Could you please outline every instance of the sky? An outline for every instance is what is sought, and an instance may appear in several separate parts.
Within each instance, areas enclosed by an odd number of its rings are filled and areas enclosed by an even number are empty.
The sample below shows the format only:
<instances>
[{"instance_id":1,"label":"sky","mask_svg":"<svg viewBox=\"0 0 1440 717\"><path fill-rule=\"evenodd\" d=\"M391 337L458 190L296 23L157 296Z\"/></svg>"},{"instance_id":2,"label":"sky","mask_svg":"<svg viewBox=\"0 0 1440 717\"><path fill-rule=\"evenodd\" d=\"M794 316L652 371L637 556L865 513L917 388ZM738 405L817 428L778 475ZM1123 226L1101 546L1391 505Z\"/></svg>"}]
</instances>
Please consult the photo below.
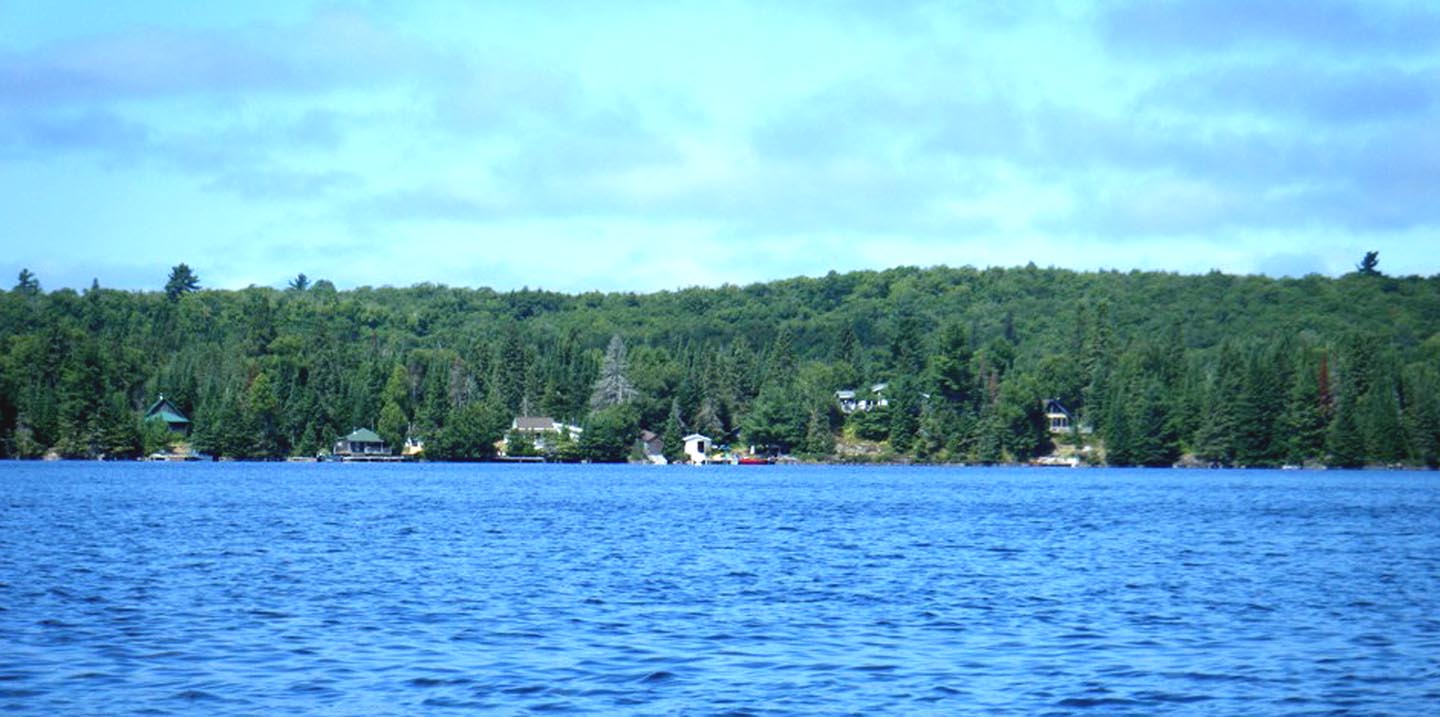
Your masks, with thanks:
<instances>
[{"instance_id":1,"label":"sky","mask_svg":"<svg viewBox=\"0 0 1440 717\"><path fill-rule=\"evenodd\" d=\"M0 272L33 271L44 287L160 289L171 267L184 261L208 288L279 287L300 273L343 287L422 284L517 289L651 291L900 266L1019 266L1293 275L1347 273L1372 249L1386 274L1440 274L1440 3L1307 0L1054 2L746 1L357 2L353 3L0 0Z\"/></svg>"}]
</instances>

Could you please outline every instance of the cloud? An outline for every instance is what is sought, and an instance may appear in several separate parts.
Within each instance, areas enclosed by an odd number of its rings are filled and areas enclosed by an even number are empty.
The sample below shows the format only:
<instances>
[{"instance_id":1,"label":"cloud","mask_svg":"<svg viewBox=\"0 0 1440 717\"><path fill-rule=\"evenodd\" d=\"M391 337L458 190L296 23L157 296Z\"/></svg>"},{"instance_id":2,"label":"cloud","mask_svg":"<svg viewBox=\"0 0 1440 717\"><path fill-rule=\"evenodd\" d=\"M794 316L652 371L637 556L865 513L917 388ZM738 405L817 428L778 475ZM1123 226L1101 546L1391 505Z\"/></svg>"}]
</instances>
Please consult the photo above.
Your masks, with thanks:
<instances>
[{"instance_id":1,"label":"cloud","mask_svg":"<svg viewBox=\"0 0 1440 717\"><path fill-rule=\"evenodd\" d=\"M24 154L43 155L54 152L100 151L112 159L135 159L152 145L152 133L149 127L104 109L89 110L48 113L40 115L18 115L11 113L0 113L0 148L14 155Z\"/></svg>"},{"instance_id":2,"label":"cloud","mask_svg":"<svg viewBox=\"0 0 1440 717\"><path fill-rule=\"evenodd\" d=\"M1112 50L1126 54L1165 56L1192 54L1221 55L1233 52L1265 52L1276 48L1349 54L1359 51L1384 55L1431 53L1440 48L1440 16L1432 4L1421 2L1347 2L1343 0L1253 0L1237 3L1202 0L1130 0L1112 5L1100 12L1100 34Z\"/></svg>"},{"instance_id":3,"label":"cloud","mask_svg":"<svg viewBox=\"0 0 1440 717\"><path fill-rule=\"evenodd\" d=\"M249 200L274 200L292 202L308 202L327 197L341 190L360 188L362 181L352 173L333 171L310 172L273 168L250 168L223 171L207 184L208 188L230 193Z\"/></svg>"},{"instance_id":4,"label":"cloud","mask_svg":"<svg viewBox=\"0 0 1440 717\"><path fill-rule=\"evenodd\" d=\"M315 14L303 25L287 28L262 23L235 30L138 28L53 43L29 52L0 54L0 106L40 108L60 105L187 96L210 96L246 93L313 93L395 79L418 64L442 66L432 52L392 34L358 13L329 10Z\"/></svg>"},{"instance_id":5,"label":"cloud","mask_svg":"<svg viewBox=\"0 0 1440 717\"><path fill-rule=\"evenodd\" d=\"M1331 67L1310 62L1235 63L1190 71L1168 78L1145 96L1144 102L1204 114L1242 112L1255 116L1282 119L1291 117L1324 125L1345 125L1433 114L1440 105L1440 68L1408 69L1396 65L1374 64L1358 67Z\"/></svg>"}]
</instances>

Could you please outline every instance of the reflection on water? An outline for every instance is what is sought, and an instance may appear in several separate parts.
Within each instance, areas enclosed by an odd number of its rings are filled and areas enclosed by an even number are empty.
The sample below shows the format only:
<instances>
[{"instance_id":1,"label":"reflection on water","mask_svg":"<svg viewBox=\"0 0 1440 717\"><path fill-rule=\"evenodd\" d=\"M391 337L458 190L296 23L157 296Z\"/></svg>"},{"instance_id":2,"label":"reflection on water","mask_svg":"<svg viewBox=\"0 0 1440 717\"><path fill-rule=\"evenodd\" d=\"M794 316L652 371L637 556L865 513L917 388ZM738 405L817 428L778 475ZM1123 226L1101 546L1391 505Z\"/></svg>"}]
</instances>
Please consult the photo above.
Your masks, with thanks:
<instances>
[{"instance_id":1,"label":"reflection on water","mask_svg":"<svg viewBox=\"0 0 1440 717\"><path fill-rule=\"evenodd\" d=\"M1433 474L790 467L675 467L5 463L0 475L0 711L18 714L410 714L442 711L661 714L1182 714L1435 713L1440 704L1440 478Z\"/></svg>"}]
</instances>

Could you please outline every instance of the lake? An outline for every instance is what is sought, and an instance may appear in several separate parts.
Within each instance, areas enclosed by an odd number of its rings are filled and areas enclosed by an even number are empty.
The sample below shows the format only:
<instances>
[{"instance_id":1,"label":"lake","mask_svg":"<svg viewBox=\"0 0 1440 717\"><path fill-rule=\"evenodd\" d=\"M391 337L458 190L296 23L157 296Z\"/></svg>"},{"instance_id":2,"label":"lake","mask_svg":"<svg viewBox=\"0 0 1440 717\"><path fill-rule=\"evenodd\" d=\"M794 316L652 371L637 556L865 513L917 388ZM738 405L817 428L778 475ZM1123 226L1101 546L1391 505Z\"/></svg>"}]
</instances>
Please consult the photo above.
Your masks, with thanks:
<instances>
[{"instance_id":1,"label":"lake","mask_svg":"<svg viewBox=\"0 0 1440 717\"><path fill-rule=\"evenodd\" d=\"M0 463L0 713L28 715L482 714L789 715L843 714L1132 715L1440 714L1440 474L1406 472L1212 471L852 467L38 463Z\"/></svg>"}]
</instances>

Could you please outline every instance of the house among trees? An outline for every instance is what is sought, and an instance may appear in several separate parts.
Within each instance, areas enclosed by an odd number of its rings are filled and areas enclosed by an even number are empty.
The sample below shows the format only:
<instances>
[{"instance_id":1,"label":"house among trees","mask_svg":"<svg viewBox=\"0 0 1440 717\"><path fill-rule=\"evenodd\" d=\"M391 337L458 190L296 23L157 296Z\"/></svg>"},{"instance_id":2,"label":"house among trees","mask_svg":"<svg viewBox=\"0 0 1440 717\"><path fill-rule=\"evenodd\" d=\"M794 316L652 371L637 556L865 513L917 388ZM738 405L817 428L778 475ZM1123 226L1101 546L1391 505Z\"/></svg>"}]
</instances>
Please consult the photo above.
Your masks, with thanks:
<instances>
[{"instance_id":1,"label":"house among trees","mask_svg":"<svg viewBox=\"0 0 1440 717\"><path fill-rule=\"evenodd\" d=\"M642 430L639 439L642 451L647 461L657 465L666 465L668 462L664 455L664 441L662 436L650 430Z\"/></svg>"},{"instance_id":2,"label":"house among trees","mask_svg":"<svg viewBox=\"0 0 1440 717\"><path fill-rule=\"evenodd\" d=\"M847 414L859 411L867 411L888 406L889 402L883 394L888 387L888 383L876 383L871 386L868 393L862 394L852 389L835 391L835 395L841 412Z\"/></svg>"},{"instance_id":3,"label":"house among trees","mask_svg":"<svg viewBox=\"0 0 1440 717\"><path fill-rule=\"evenodd\" d=\"M147 422L154 421L162 421L171 432L183 436L188 435L191 428L191 421L176 407L162 395L149 408L146 412L143 420Z\"/></svg>"},{"instance_id":4,"label":"house among trees","mask_svg":"<svg viewBox=\"0 0 1440 717\"><path fill-rule=\"evenodd\" d=\"M1052 398L1043 400L1045 414L1048 424L1049 432L1054 433L1068 433L1073 426L1079 428L1079 425L1070 411L1057 399Z\"/></svg>"},{"instance_id":5,"label":"house among trees","mask_svg":"<svg viewBox=\"0 0 1440 717\"><path fill-rule=\"evenodd\" d=\"M336 456L347 459L386 456L390 456L390 451L381 437L372 430L365 428L358 428L336 442L332 453Z\"/></svg>"},{"instance_id":6,"label":"house among trees","mask_svg":"<svg viewBox=\"0 0 1440 717\"><path fill-rule=\"evenodd\" d=\"M696 464L705 463L708 458L713 442L711 438L697 433L685 436L682 440L684 441L684 453L690 462Z\"/></svg>"},{"instance_id":7,"label":"house among trees","mask_svg":"<svg viewBox=\"0 0 1440 717\"><path fill-rule=\"evenodd\" d=\"M566 424L549 417L520 416L513 419L510 431L525 437L529 439L535 448L543 451L553 448L550 444L551 440L560 437L562 433L571 440L577 440L583 431L583 427Z\"/></svg>"}]
</instances>

